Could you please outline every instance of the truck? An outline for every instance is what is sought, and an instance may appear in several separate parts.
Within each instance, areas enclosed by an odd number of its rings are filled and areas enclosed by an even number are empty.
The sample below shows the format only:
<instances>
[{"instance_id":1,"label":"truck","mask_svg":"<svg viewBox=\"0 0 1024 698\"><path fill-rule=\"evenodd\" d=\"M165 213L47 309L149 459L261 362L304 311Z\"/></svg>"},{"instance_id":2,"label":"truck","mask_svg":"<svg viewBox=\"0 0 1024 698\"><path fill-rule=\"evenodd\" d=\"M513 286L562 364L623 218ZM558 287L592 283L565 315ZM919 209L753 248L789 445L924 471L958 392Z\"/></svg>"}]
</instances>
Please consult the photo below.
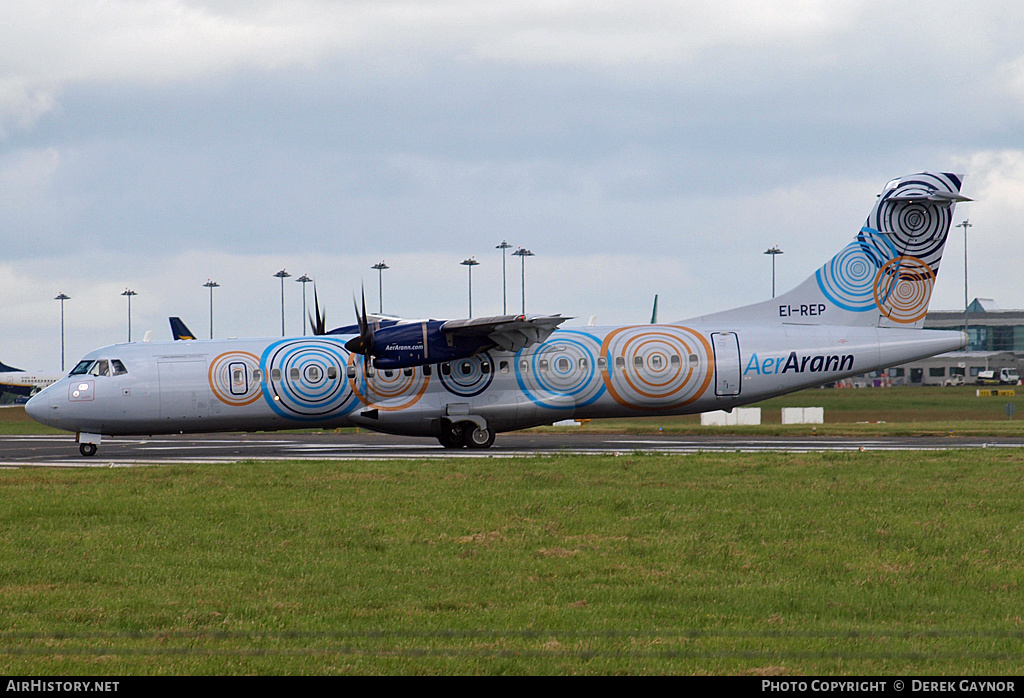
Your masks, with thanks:
<instances>
[{"instance_id":1,"label":"truck","mask_svg":"<svg viewBox=\"0 0 1024 698\"><path fill-rule=\"evenodd\" d=\"M1015 369L1006 368L1002 368L997 370L988 370L979 372L977 378L977 384L986 385L1015 385L1021 380Z\"/></svg>"}]
</instances>

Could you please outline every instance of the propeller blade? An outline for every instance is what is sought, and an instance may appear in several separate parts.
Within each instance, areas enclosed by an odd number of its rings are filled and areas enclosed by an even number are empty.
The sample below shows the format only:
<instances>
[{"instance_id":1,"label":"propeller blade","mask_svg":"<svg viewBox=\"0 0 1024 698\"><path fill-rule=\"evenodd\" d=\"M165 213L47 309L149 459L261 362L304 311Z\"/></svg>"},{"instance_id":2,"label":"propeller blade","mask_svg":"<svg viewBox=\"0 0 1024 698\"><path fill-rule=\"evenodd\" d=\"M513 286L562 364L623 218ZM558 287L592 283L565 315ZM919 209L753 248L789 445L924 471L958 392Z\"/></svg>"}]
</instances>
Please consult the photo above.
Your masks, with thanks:
<instances>
[{"instance_id":1,"label":"propeller blade","mask_svg":"<svg viewBox=\"0 0 1024 698\"><path fill-rule=\"evenodd\" d=\"M360 329L362 334L369 334L369 325L367 317L367 313L365 299L365 287L362 287L361 291L362 299L362 318L361 325Z\"/></svg>"},{"instance_id":2,"label":"propeller blade","mask_svg":"<svg viewBox=\"0 0 1024 698\"><path fill-rule=\"evenodd\" d=\"M314 292L315 318L311 315L310 320L314 335L326 335L326 312L319 309L318 298L314 281Z\"/></svg>"},{"instance_id":3,"label":"propeller blade","mask_svg":"<svg viewBox=\"0 0 1024 698\"><path fill-rule=\"evenodd\" d=\"M370 328L367 315L365 300L365 287L362 290L362 313L354 297L353 303L360 334L356 337L346 342L345 347L348 351L368 356L373 354L373 333Z\"/></svg>"}]
</instances>

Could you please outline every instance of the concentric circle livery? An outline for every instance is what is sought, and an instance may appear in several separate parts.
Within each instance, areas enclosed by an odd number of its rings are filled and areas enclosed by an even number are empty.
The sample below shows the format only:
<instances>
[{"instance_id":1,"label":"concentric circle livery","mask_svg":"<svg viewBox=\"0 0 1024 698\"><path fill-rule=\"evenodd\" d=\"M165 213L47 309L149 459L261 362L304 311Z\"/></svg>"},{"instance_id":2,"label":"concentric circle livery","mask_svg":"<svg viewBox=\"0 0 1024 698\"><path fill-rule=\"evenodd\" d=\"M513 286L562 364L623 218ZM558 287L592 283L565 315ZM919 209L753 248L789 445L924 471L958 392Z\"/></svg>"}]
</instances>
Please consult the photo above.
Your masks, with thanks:
<instances>
[{"instance_id":1,"label":"concentric circle livery","mask_svg":"<svg viewBox=\"0 0 1024 698\"><path fill-rule=\"evenodd\" d=\"M439 379L444 388L450 393L462 397L474 397L484 392L492 384L494 377L494 361L489 352L449 362L450 371L441 370L438 374Z\"/></svg>"},{"instance_id":2,"label":"concentric circle livery","mask_svg":"<svg viewBox=\"0 0 1024 698\"><path fill-rule=\"evenodd\" d=\"M516 379L520 390L537 405L551 409L567 409L584 407L592 404L602 396L606 390L598 368L598 360L601 350L600 340L590 333L569 329L559 332L557 341L548 341L529 349L523 349L516 353L514 362ZM564 396L572 397L573 405L566 405Z\"/></svg>"},{"instance_id":3,"label":"concentric circle livery","mask_svg":"<svg viewBox=\"0 0 1024 698\"><path fill-rule=\"evenodd\" d=\"M879 270L875 284L875 300L884 315L898 323L912 323L923 318L926 314L935 280L935 275L931 268L921 260L913 257L902 256L889 262Z\"/></svg>"},{"instance_id":4,"label":"concentric circle livery","mask_svg":"<svg viewBox=\"0 0 1024 698\"><path fill-rule=\"evenodd\" d=\"M602 343L601 354L607 365L602 375L607 391L622 406L652 410L667 410L680 408L699 399L707 391L714 374L713 351L709 342L701 333L686 327L673 325L660 325L643 327L624 327L609 332Z\"/></svg>"},{"instance_id":5,"label":"concentric circle livery","mask_svg":"<svg viewBox=\"0 0 1024 698\"><path fill-rule=\"evenodd\" d=\"M260 358L250 352L240 351L229 351L219 355L210 362L208 377L210 387L215 397L223 403L233 406L245 406L257 401L262 395L262 381L257 379L260 363Z\"/></svg>"},{"instance_id":6,"label":"concentric circle livery","mask_svg":"<svg viewBox=\"0 0 1024 698\"><path fill-rule=\"evenodd\" d=\"M848 245L828 263L818 270L817 277L819 285L826 298L838 307L851 311L860 312L877 309L874 294L878 271L885 263L896 255L895 249L885 237L865 227L853 242Z\"/></svg>"},{"instance_id":7,"label":"concentric circle livery","mask_svg":"<svg viewBox=\"0 0 1024 698\"><path fill-rule=\"evenodd\" d=\"M900 179L897 185L888 189L883 193L870 218L869 225L879 231L883 231L889 236L899 255L911 256L919 259L936 273L952 218L952 206L935 206L928 198L935 192L958 192L960 184L958 177L946 174L922 174Z\"/></svg>"},{"instance_id":8,"label":"concentric circle livery","mask_svg":"<svg viewBox=\"0 0 1024 698\"><path fill-rule=\"evenodd\" d=\"M359 401L365 406L375 409L392 412L400 411L410 408L420 401L431 382L431 378L420 368L411 369L367 370L367 363L363 356L351 354L348 359L348 364L355 376L349 378L347 382Z\"/></svg>"},{"instance_id":9,"label":"concentric circle livery","mask_svg":"<svg viewBox=\"0 0 1024 698\"><path fill-rule=\"evenodd\" d=\"M293 339L276 342L267 347L261 359L261 364L264 368L263 389L265 400L275 412L299 420L310 421L347 414L358 404L344 377L348 356L340 341L324 338L320 339Z\"/></svg>"}]
</instances>

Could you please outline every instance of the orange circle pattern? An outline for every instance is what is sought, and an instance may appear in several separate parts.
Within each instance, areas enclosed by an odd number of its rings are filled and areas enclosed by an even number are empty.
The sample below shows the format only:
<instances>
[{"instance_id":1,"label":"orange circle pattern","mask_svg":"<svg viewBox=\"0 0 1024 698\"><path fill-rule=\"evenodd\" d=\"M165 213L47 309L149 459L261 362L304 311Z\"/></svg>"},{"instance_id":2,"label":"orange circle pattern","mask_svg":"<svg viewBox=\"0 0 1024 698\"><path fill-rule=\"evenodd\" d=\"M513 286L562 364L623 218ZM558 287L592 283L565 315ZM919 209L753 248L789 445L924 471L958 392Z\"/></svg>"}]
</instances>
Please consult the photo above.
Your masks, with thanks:
<instances>
[{"instance_id":1,"label":"orange circle pattern","mask_svg":"<svg viewBox=\"0 0 1024 698\"><path fill-rule=\"evenodd\" d=\"M349 354L348 366L355 369L355 377L349 379L350 386L359 401L372 408L387 411L398 411L409 408L421 399L430 382L430 377L425 374L422 366L412 369L412 375L407 375L403 369L387 370L375 369L370 377L366 373L366 361L363 355Z\"/></svg>"},{"instance_id":2,"label":"orange circle pattern","mask_svg":"<svg viewBox=\"0 0 1024 698\"><path fill-rule=\"evenodd\" d=\"M694 402L704 394L711 382L714 374L713 350L707 339L696 331L680 326L638 326L618 328L606 335L601 347L601 355L605 360L606 367L602 372L602 378L609 393L619 404L628 407L647 410L672 410ZM616 359L621 359L620 365L616 365Z\"/></svg>"},{"instance_id":3,"label":"orange circle pattern","mask_svg":"<svg viewBox=\"0 0 1024 698\"><path fill-rule=\"evenodd\" d=\"M881 267L876 276L874 286L874 299L882 314L895 322L906 324L913 323L925 317L935 280L935 274L929 265L919 258L908 256L901 256L891 260Z\"/></svg>"},{"instance_id":4,"label":"orange circle pattern","mask_svg":"<svg viewBox=\"0 0 1024 698\"><path fill-rule=\"evenodd\" d=\"M253 372L259 369L259 358L250 352L240 351L230 351L219 355L211 361L208 371L208 381L214 395L223 403L236 407L251 404L262 396L261 382L253 382ZM243 375L244 385L233 381L232 371L238 369L240 364L244 368Z\"/></svg>"}]
</instances>

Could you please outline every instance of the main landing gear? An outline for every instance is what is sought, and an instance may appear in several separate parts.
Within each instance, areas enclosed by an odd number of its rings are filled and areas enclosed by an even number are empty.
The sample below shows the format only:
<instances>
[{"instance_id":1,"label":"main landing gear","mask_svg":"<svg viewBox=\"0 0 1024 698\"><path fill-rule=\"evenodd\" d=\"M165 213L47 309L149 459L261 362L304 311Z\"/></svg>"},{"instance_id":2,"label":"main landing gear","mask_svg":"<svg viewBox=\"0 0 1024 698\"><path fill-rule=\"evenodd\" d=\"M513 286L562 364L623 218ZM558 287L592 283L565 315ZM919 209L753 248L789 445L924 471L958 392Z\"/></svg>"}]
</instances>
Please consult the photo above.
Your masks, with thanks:
<instances>
[{"instance_id":1,"label":"main landing gear","mask_svg":"<svg viewBox=\"0 0 1024 698\"><path fill-rule=\"evenodd\" d=\"M445 419L442 423L441 433L437 437L442 446L449 449L456 449L464 447L472 449L487 449L494 443L495 435L494 431L485 424L482 426L470 421L451 422Z\"/></svg>"},{"instance_id":2,"label":"main landing gear","mask_svg":"<svg viewBox=\"0 0 1024 698\"><path fill-rule=\"evenodd\" d=\"M98 448L96 444L88 443L80 443L79 448L81 455L87 457L91 457L95 455Z\"/></svg>"}]
</instances>

